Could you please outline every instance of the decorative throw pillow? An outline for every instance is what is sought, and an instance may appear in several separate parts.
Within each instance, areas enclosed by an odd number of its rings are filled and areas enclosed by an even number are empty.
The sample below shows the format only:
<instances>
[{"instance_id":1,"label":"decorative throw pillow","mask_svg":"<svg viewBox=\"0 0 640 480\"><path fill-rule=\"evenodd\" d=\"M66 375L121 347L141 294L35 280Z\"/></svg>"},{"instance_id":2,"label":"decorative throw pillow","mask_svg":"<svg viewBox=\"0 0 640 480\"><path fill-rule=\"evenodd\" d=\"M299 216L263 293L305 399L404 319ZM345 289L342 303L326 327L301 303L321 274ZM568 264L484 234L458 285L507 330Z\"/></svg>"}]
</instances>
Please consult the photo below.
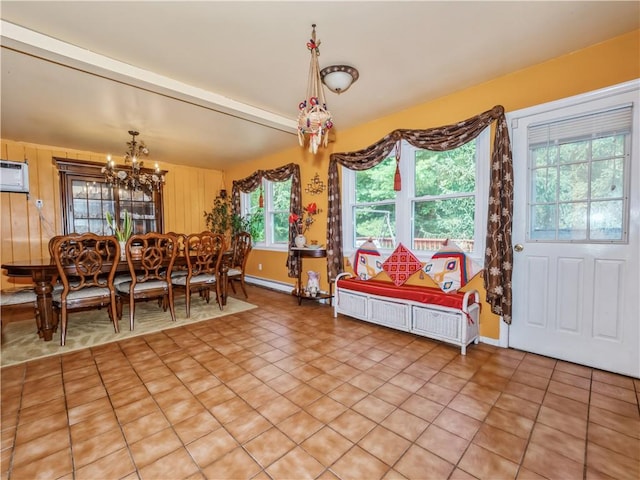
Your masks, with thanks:
<instances>
[{"instance_id":1,"label":"decorative throw pillow","mask_svg":"<svg viewBox=\"0 0 640 480\"><path fill-rule=\"evenodd\" d=\"M439 286L445 293L453 293L468 283L482 269L454 242L447 240L425 265L423 269Z\"/></svg>"},{"instance_id":2,"label":"decorative throw pillow","mask_svg":"<svg viewBox=\"0 0 640 480\"><path fill-rule=\"evenodd\" d=\"M422 268L422 264L418 258L409 250L400 243L391 255L382 265L383 270L388 274L396 286L401 286L416 272Z\"/></svg>"},{"instance_id":3,"label":"decorative throw pillow","mask_svg":"<svg viewBox=\"0 0 640 480\"><path fill-rule=\"evenodd\" d=\"M356 251L351 259L351 263L353 267L354 272L357 277L363 280L367 280L375 276L382 271L382 259L374 243L370 239L361 245Z\"/></svg>"}]
</instances>

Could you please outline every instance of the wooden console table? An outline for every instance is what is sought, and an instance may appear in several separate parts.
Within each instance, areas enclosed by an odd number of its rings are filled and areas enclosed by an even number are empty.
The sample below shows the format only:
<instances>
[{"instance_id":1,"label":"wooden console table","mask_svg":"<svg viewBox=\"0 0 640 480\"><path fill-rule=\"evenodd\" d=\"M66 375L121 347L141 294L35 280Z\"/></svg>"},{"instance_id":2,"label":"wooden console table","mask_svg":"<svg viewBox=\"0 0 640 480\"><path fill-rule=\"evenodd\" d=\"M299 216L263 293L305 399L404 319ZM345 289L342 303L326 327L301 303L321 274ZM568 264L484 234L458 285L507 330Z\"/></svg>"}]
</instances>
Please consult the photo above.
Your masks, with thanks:
<instances>
[{"instance_id":1,"label":"wooden console table","mask_svg":"<svg viewBox=\"0 0 640 480\"><path fill-rule=\"evenodd\" d=\"M322 248L318 248L314 249L310 248L302 248L292 247L291 250L299 259L300 268L299 269L296 286L294 293L298 299L298 304L301 305L303 299L306 300L319 300L328 299L330 304L333 296L332 293L332 285L329 281L329 293L319 293L314 296L308 295L305 291L302 285L302 260L305 258L326 258L327 254L326 249Z\"/></svg>"}]
</instances>

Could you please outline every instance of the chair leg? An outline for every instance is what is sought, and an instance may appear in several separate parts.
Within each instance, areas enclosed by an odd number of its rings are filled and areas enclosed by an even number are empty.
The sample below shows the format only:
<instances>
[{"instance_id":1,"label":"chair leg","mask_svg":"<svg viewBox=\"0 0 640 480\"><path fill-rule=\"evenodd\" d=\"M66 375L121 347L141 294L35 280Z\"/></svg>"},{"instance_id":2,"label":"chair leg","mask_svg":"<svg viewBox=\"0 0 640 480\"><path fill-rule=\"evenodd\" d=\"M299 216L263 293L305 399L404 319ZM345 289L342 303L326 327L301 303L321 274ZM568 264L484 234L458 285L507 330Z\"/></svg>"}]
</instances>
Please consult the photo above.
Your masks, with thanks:
<instances>
[{"instance_id":1,"label":"chair leg","mask_svg":"<svg viewBox=\"0 0 640 480\"><path fill-rule=\"evenodd\" d=\"M235 295L236 293L236 292L234 284L234 280L233 278L229 278L228 281L228 285L230 285L232 290Z\"/></svg>"},{"instance_id":2,"label":"chair leg","mask_svg":"<svg viewBox=\"0 0 640 480\"><path fill-rule=\"evenodd\" d=\"M185 289L185 298L186 310L186 314L187 318L190 318L190 308L191 294L191 290L189 286Z\"/></svg>"},{"instance_id":3,"label":"chair leg","mask_svg":"<svg viewBox=\"0 0 640 480\"><path fill-rule=\"evenodd\" d=\"M248 295L245 286L244 275L242 275L239 279L241 288L244 294L245 298L248 298Z\"/></svg>"},{"instance_id":4,"label":"chair leg","mask_svg":"<svg viewBox=\"0 0 640 480\"><path fill-rule=\"evenodd\" d=\"M67 311L66 304L62 304L61 309L61 346L65 346L66 339L67 321L67 317L68 315Z\"/></svg>"},{"instance_id":5,"label":"chair leg","mask_svg":"<svg viewBox=\"0 0 640 480\"><path fill-rule=\"evenodd\" d=\"M117 303L115 294L111 300L109 307L109 315L114 325L114 329L115 333L119 333L119 320L117 312Z\"/></svg>"},{"instance_id":6,"label":"chair leg","mask_svg":"<svg viewBox=\"0 0 640 480\"><path fill-rule=\"evenodd\" d=\"M170 290L166 296L168 299L169 307L172 320L174 322L176 321L173 292Z\"/></svg>"},{"instance_id":7,"label":"chair leg","mask_svg":"<svg viewBox=\"0 0 640 480\"><path fill-rule=\"evenodd\" d=\"M134 324L135 304L135 299L133 295L130 295L129 307L130 313L130 330L133 331L134 329Z\"/></svg>"}]
</instances>

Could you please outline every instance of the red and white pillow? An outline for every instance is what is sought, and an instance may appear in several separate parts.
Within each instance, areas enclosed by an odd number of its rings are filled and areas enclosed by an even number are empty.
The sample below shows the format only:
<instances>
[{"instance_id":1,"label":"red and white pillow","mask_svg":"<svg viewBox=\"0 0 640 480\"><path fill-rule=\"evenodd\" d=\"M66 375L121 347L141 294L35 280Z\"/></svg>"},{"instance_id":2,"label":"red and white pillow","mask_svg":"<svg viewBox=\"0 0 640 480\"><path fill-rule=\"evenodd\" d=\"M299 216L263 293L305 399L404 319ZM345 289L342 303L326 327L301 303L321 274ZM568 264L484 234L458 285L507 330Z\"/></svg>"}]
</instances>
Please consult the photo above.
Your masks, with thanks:
<instances>
[{"instance_id":1,"label":"red and white pillow","mask_svg":"<svg viewBox=\"0 0 640 480\"><path fill-rule=\"evenodd\" d=\"M422 262L409 250L400 243L393 252L390 257L388 257L382 265L382 269L387 273L396 286L402 286L411 276L422 268Z\"/></svg>"},{"instance_id":2,"label":"red and white pillow","mask_svg":"<svg viewBox=\"0 0 640 480\"><path fill-rule=\"evenodd\" d=\"M423 271L433 279L445 293L454 293L469 282L482 268L477 264L453 241L446 240L441 247L424 266Z\"/></svg>"}]
</instances>

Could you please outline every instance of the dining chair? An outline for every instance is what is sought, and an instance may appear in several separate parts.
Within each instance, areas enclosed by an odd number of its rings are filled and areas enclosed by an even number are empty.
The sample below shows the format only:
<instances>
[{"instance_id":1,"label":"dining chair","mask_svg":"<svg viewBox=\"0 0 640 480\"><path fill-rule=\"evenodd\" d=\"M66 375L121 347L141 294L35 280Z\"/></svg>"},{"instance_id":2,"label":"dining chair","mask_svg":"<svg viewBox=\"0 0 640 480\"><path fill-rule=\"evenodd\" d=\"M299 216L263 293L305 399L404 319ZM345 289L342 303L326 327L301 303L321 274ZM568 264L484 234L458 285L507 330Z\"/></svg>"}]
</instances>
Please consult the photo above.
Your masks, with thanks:
<instances>
[{"instance_id":1,"label":"dining chair","mask_svg":"<svg viewBox=\"0 0 640 480\"><path fill-rule=\"evenodd\" d=\"M125 245L127 263L131 277L131 281L121 283L116 286L118 294L117 311L118 317L122 318L122 309L123 299L129 302L130 330L134 330L135 303L140 300L161 299L165 310L168 304L172 321L176 321L174 306L174 301L171 280L171 273L177 255L176 240L174 235L152 232L145 234L137 234L130 237ZM130 247L134 244L141 247L141 251L134 256Z\"/></svg>"},{"instance_id":2,"label":"dining chair","mask_svg":"<svg viewBox=\"0 0 640 480\"><path fill-rule=\"evenodd\" d=\"M56 321L60 326L61 332L61 345L65 346L69 311L90 309L108 306L108 315L114 326L114 331L118 333L119 329L116 306L116 294L113 281L118 264L121 249L115 236L100 236L92 233L61 235L53 243L51 247L52 257L56 264L59 278L62 284L62 290L53 290L52 299Z\"/></svg>"},{"instance_id":3,"label":"dining chair","mask_svg":"<svg viewBox=\"0 0 640 480\"><path fill-rule=\"evenodd\" d=\"M191 293L197 291L209 303L211 287L215 286L217 303L222 311L223 303L221 288L221 261L226 248L225 235L213 233L209 231L199 233L186 236L185 250L184 254L187 266L187 276L172 277L173 286L185 290L186 315L190 318Z\"/></svg>"},{"instance_id":4,"label":"dining chair","mask_svg":"<svg viewBox=\"0 0 640 480\"><path fill-rule=\"evenodd\" d=\"M246 299L248 296L245 286L245 270L248 257L252 249L252 236L247 232L238 232L233 236L232 245L232 259L227 272L227 281L235 294L234 282L239 282Z\"/></svg>"}]
</instances>

